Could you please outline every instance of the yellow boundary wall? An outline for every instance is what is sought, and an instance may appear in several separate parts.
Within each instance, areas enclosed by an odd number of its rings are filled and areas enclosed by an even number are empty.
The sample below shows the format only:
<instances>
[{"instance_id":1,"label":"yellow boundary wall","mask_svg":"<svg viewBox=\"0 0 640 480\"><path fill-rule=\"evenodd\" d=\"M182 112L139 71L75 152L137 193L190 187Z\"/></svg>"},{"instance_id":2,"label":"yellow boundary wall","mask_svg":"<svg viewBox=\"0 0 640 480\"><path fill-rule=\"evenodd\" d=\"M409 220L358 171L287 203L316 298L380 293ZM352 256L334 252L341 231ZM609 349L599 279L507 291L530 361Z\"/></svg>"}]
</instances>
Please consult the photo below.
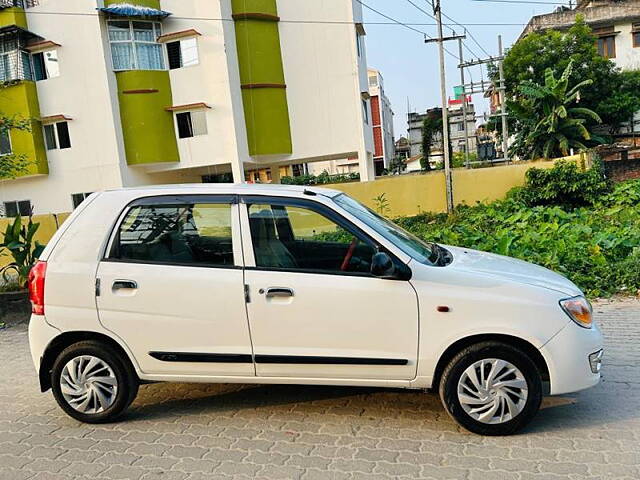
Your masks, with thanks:
<instances>
[{"instance_id":1,"label":"yellow boundary wall","mask_svg":"<svg viewBox=\"0 0 640 480\"><path fill-rule=\"evenodd\" d=\"M325 187L343 191L374 210L377 205L376 198L383 194L388 202L389 209L384 215L392 217L417 215L422 212L446 212L446 197L444 171L441 170L427 173L388 177L370 182L346 183L327 185ZM545 169L553 167L555 160L523 162L497 167L473 169L453 169L453 189L454 201L456 205L462 204L473 205L479 202L488 202L503 198L510 189L524 185L526 171L532 168L540 168ZM565 160L580 162L583 169L587 160L585 156L576 155L571 157L566 157Z\"/></svg>"}]
</instances>

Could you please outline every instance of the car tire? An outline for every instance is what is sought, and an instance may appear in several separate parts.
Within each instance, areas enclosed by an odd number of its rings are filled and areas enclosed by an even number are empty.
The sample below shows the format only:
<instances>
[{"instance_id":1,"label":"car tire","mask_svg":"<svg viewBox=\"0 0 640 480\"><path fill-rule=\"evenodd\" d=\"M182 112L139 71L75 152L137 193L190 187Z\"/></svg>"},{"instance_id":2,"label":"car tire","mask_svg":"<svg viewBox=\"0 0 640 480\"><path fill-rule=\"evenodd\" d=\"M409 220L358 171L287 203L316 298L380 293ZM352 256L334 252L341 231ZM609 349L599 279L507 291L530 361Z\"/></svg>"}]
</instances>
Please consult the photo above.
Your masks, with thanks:
<instances>
[{"instance_id":1,"label":"car tire","mask_svg":"<svg viewBox=\"0 0 640 480\"><path fill-rule=\"evenodd\" d=\"M76 343L63 350L55 360L51 375L51 383L54 396L61 408L71 417L85 423L106 423L117 419L128 407L136 397L139 384L137 376L128 359L122 358L122 354L109 345L98 341L89 340Z\"/></svg>"},{"instance_id":2,"label":"car tire","mask_svg":"<svg viewBox=\"0 0 640 480\"><path fill-rule=\"evenodd\" d=\"M542 398L542 382L540 372L529 356L520 350L508 344L495 341L488 341L472 345L459 352L444 369L439 386L439 393L445 408L449 414L459 425L476 434L493 436L513 434L528 424L539 410Z\"/></svg>"}]
</instances>

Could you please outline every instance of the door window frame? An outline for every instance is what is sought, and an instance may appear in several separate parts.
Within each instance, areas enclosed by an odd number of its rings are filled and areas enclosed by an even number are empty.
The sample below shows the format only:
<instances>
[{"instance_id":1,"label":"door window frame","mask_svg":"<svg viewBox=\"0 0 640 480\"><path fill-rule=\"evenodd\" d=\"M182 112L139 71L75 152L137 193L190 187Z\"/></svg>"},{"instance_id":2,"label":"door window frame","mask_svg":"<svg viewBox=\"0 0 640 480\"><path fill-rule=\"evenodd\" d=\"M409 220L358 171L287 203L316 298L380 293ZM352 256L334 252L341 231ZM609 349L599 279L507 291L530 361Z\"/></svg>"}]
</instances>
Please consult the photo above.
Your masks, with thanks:
<instances>
[{"instance_id":1,"label":"door window frame","mask_svg":"<svg viewBox=\"0 0 640 480\"><path fill-rule=\"evenodd\" d=\"M232 194L168 194L166 195L156 195L139 197L129 202L123 209L112 226L107 242L101 256L100 262L150 265L158 265L199 268L233 269L244 269L242 238L241 232L238 195ZM114 257L116 250L121 227L131 210L139 206L162 205L174 205L183 203L188 204L196 203L207 204L226 204L230 206L231 222L231 233L234 265L220 265L201 263L191 263L164 261L125 259Z\"/></svg>"},{"instance_id":2,"label":"door window frame","mask_svg":"<svg viewBox=\"0 0 640 480\"><path fill-rule=\"evenodd\" d=\"M254 205L272 205L305 208L324 217L333 222L360 240L370 242L378 252L383 252L389 255L394 263L403 265L410 271L409 267L393 252L376 239L353 222L334 209L320 202L294 197L259 195L239 195L241 229L243 234L243 251L246 270L250 270L307 274L312 274L369 278L382 280L372 274L363 272L335 271L316 269L265 267L260 267L256 265L254 250L249 221L249 206ZM396 279L403 282L408 279Z\"/></svg>"}]
</instances>

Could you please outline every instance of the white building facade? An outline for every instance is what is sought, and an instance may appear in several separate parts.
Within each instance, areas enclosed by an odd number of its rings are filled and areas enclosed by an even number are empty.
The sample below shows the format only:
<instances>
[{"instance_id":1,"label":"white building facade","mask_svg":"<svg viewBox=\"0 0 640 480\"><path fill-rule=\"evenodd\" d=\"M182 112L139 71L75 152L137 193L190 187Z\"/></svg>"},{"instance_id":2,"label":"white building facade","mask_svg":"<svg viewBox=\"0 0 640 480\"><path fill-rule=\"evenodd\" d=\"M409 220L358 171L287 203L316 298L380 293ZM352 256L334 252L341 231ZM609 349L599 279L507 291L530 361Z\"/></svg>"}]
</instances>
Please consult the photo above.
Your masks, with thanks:
<instances>
[{"instance_id":1,"label":"white building facade","mask_svg":"<svg viewBox=\"0 0 640 480\"><path fill-rule=\"evenodd\" d=\"M131 0L125 3L107 0L0 0L0 52L10 51L17 60L0 63L0 80L8 82L0 92L0 113L33 119L31 132L9 132L2 140L2 153L12 153L33 158L28 172L18 178L0 180L0 201L11 207L20 204L24 215L29 205L34 214L70 211L91 191L149 184L199 182L220 174L231 174L234 182L244 181L246 170L270 167L277 183L281 166L355 157L362 180L374 179L373 144L361 4L352 0L327 0L310 2L295 0Z\"/></svg>"}]
</instances>

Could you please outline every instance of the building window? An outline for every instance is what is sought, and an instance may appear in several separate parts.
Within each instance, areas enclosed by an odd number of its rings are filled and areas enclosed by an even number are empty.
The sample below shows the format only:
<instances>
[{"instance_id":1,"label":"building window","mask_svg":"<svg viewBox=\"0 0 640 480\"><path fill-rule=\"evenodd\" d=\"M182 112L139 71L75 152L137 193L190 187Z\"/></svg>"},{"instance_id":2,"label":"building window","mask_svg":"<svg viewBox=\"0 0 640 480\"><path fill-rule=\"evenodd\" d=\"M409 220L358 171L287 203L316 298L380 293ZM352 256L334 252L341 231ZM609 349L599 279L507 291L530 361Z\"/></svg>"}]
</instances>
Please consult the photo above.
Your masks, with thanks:
<instances>
[{"instance_id":1,"label":"building window","mask_svg":"<svg viewBox=\"0 0 640 480\"><path fill-rule=\"evenodd\" d=\"M369 84L371 87L375 87L378 86L378 77L376 76L370 76L369 79Z\"/></svg>"},{"instance_id":2,"label":"building window","mask_svg":"<svg viewBox=\"0 0 640 480\"><path fill-rule=\"evenodd\" d=\"M17 33L14 35L8 34L0 38L0 82L20 80L32 80L33 78L29 53L21 49L24 42Z\"/></svg>"},{"instance_id":3,"label":"building window","mask_svg":"<svg viewBox=\"0 0 640 480\"><path fill-rule=\"evenodd\" d=\"M40 81L60 76L59 75L58 57L56 49L48 51L36 53L32 55L33 65L33 73L35 81Z\"/></svg>"},{"instance_id":4,"label":"building window","mask_svg":"<svg viewBox=\"0 0 640 480\"><path fill-rule=\"evenodd\" d=\"M608 26L599 28L593 30L593 32L597 37L597 43L598 53L605 58L616 58L616 54L615 41L616 34L614 31L614 26Z\"/></svg>"},{"instance_id":5,"label":"building window","mask_svg":"<svg viewBox=\"0 0 640 480\"><path fill-rule=\"evenodd\" d=\"M169 67L170 70L197 65L199 62L198 47L196 38L186 39L167 43L167 55Z\"/></svg>"},{"instance_id":6,"label":"building window","mask_svg":"<svg viewBox=\"0 0 640 480\"><path fill-rule=\"evenodd\" d=\"M363 110L364 122L367 124L369 124L369 117L368 104L366 100L362 100L362 106Z\"/></svg>"},{"instance_id":7,"label":"building window","mask_svg":"<svg viewBox=\"0 0 640 480\"><path fill-rule=\"evenodd\" d=\"M32 205L30 200L23 200L21 201L9 201L3 203L4 209L4 216L6 217L27 216L32 216Z\"/></svg>"},{"instance_id":8,"label":"building window","mask_svg":"<svg viewBox=\"0 0 640 480\"><path fill-rule=\"evenodd\" d=\"M635 48L640 47L640 23L635 23L632 25L632 29L633 47Z\"/></svg>"},{"instance_id":9,"label":"building window","mask_svg":"<svg viewBox=\"0 0 640 480\"><path fill-rule=\"evenodd\" d=\"M161 44L157 43L156 39L161 35L161 24L158 22L117 20L108 22L108 30L114 71L133 70L164 70L164 58Z\"/></svg>"},{"instance_id":10,"label":"building window","mask_svg":"<svg viewBox=\"0 0 640 480\"><path fill-rule=\"evenodd\" d=\"M10 135L9 130L2 130L0 133L0 156L5 155L10 155L12 152L12 148Z\"/></svg>"},{"instance_id":11,"label":"building window","mask_svg":"<svg viewBox=\"0 0 640 480\"><path fill-rule=\"evenodd\" d=\"M361 39L360 33L356 31L356 41L357 53L358 57L361 57L362 52Z\"/></svg>"},{"instance_id":12,"label":"building window","mask_svg":"<svg viewBox=\"0 0 640 480\"><path fill-rule=\"evenodd\" d=\"M179 138L190 138L196 136L207 135L206 112L202 110L199 111L182 112L176 114L176 120Z\"/></svg>"},{"instance_id":13,"label":"building window","mask_svg":"<svg viewBox=\"0 0 640 480\"><path fill-rule=\"evenodd\" d=\"M67 149L71 147L70 136L68 126L68 122L57 122L59 123L49 124L44 126L45 143L47 150L63 149Z\"/></svg>"},{"instance_id":14,"label":"building window","mask_svg":"<svg viewBox=\"0 0 640 480\"><path fill-rule=\"evenodd\" d=\"M80 193L74 194L72 195L72 199L73 209L76 209L86 198L90 196L93 192L90 192L86 193Z\"/></svg>"},{"instance_id":15,"label":"building window","mask_svg":"<svg viewBox=\"0 0 640 480\"><path fill-rule=\"evenodd\" d=\"M458 123L457 128L458 126L457 130L460 131L464 131L464 123L462 122L460 123Z\"/></svg>"}]
</instances>

